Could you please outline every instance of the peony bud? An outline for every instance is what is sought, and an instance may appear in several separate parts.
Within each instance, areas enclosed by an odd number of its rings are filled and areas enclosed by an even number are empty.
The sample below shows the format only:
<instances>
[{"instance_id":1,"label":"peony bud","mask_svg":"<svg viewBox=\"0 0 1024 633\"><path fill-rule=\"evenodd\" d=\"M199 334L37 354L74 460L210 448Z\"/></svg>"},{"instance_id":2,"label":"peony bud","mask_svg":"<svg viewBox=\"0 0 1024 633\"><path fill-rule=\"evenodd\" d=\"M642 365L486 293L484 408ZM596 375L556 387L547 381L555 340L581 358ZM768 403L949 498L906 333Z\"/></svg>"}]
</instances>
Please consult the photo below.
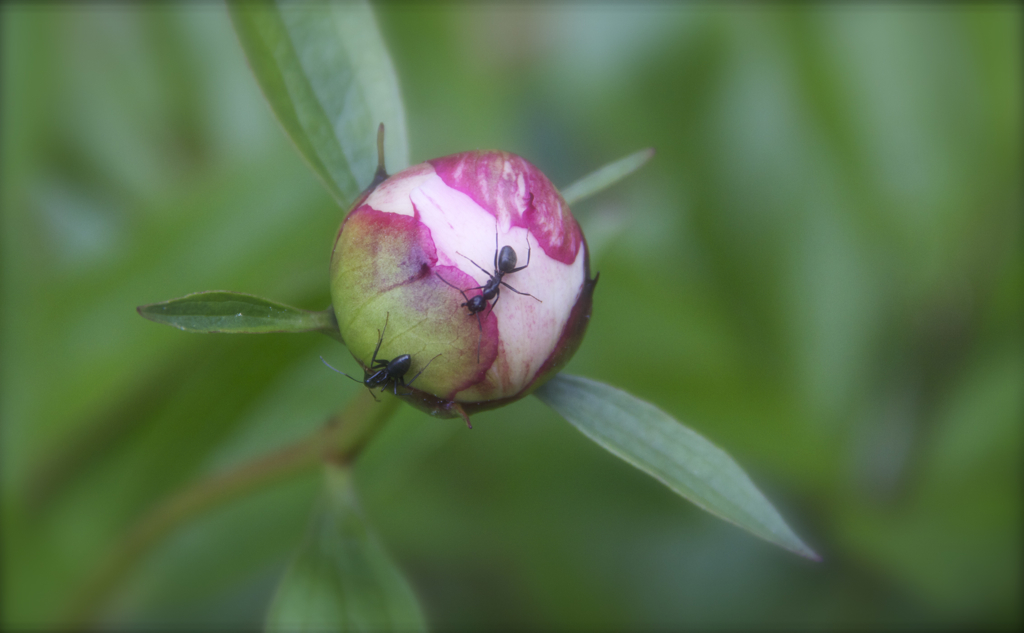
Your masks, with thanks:
<instances>
[{"instance_id":1,"label":"peony bud","mask_svg":"<svg viewBox=\"0 0 1024 633\"><path fill-rule=\"evenodd\" d=\"M331 294L341 335L355 359L368 369L386 321L377 361L409 354L413 360L405 380L416 379L410 387L394 389L409 402L433 414L449 417L498 407L525 396L564 366L578 348L589 320L595 279L591 281L586 241L562 196L538 169L519 156L497 151L463 153L428 161L390 177L363 194L340 227L331 257ZM498 291L475 315L467 305L497 273L497 253L508 245L515 257L506 257Z\"/></svg>"}]
</instances>

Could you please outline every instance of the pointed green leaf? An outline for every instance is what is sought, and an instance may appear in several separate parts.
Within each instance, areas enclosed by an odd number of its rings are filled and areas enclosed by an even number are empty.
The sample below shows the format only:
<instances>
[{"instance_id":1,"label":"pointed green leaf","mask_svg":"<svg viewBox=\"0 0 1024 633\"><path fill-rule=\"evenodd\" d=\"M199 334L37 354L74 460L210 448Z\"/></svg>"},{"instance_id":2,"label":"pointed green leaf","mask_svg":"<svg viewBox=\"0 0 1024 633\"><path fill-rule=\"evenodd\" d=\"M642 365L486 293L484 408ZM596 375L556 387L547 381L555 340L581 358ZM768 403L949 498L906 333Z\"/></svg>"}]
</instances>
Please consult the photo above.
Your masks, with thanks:
<instances>
[{"instance_id":1,"label":"pointed green leaf","mask_svg":"<svg viewBox=\"0 0 1024 633\"><path fill-rule=\"evenodd\" d=\"M359 512L348 471L338 466L326 466L326 497L315 515L308 537L280 583L268 611L266 626L267 631L425 631L427 627L421 609L409 584L371 533Z\"/></svg>"},{"instance_id":2,"label":"pointed green leaf","mask_svg":"<svg viewBox=\"0 0 1024 633\"><path fill-rule=\"evenodd\" d=\"M611 186L636 171L650 160L655 153L653 148L648 148L634 153L602 167L564 188L561 192L566 203L570 206Z\"/></svg>"},{"instance_id":3,"label":"pointed green leaf","mask_svg":"<svg viewBox=\"0 0 1024 633\"><path fill-rule=\"evenodd\" d=\"M136 309L141 316L153 321L166 324L186 331L210 333L320 332L341 340L334 314L331 309L319 312L304 310L247 294L222 291L207 291L188 295L164 302L140 306Z\"/></svg>"},{"instance_id":4,"label":"pointed green leaf","mask_svg":"<svg viewBox=\"0 0 1024 633\"><path fill-rule=\"evenodd\" d=\"M818 556L793 533L775 509L754 485L744 471L723 451L695 432L652 405L613 387L581 377L558 374L536 391L536 395L591 439L614 454L654 477L676 492L710 513L735 524L766 540L807 558L819 560Z\"/></svg>"},{"instance_id":5,"label":"pointed green leaf","mask_svg":"<svg viewBox=\"0 0 1024 633\"><path fill-rule=\"evenodd\" d=\"M276 116L300 152L342 207L347 209L362 189L370 183L377 165L376 133L379 123L385 123L387 166L394 172L406 167L408 160L408 140L397 78L370 8L365 1L338 2L234 2L228 4L232 20L251 67Z\"/></svg>"}]
</instances>

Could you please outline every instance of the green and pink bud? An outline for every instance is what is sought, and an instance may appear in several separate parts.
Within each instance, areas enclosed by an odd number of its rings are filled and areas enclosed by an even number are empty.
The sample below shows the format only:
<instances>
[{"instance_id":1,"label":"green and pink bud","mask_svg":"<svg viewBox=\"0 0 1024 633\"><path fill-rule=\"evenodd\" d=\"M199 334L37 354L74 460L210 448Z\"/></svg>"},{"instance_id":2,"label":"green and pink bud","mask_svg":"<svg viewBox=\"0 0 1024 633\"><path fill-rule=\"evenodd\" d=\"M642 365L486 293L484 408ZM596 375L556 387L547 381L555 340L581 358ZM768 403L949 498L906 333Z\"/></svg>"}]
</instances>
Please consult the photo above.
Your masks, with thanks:
<instances>
[{"instance_id":1,"label":"green and pink bud","mask_svg":"<svg viewBox=\"0 0 1024 633\"><path fill-rule=\"evenodd\" d=\"M495 151L464 153L428 161L390 177L362 196L343 223L336 239L331 262L331 293L341 335L356 360L367 369L386 319L389 323L377 357L386 360L408 353L412 359L407 381L434 359L409 389L398 389L408 402L435 415L449 417L498 407L527 395L566 364L580 344L590 316L593 288L585 239L562 196L538 169L518 155ZM496 250L509 245L517 255L516 271L503 275L501 288L482 311L473 315L465 304L478 295L496 271Z\"/></svg>"}]
</instances>

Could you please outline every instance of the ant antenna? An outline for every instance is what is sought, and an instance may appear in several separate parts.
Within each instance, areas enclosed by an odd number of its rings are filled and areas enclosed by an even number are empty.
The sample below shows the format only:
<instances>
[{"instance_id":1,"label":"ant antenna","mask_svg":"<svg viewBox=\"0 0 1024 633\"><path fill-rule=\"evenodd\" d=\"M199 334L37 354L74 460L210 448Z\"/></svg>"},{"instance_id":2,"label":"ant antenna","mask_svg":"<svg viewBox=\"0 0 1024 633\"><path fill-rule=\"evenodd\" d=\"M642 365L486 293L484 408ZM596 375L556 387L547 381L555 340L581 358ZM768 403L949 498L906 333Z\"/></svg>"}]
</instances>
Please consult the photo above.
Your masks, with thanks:
<instances>
[{"instance_id":1,"label":"ant antenna","mask_svg":"<svg viewBox=\"0 0 1024 633\"><path fill-rule=\"evenodd\" d=\"M477 360L479 365L482 345L482 321L479 312L475 312L478 322L479 335L478 336L478 356ZM447 285L459 291L467 301L459 307L466 306L470 301L470 299L463 290L446 281L439 273L435 272L438 278ZM471 288L475 290L479 288Z\"/></svg>"},{"instance_id":2,"label":"ant antenna","mask_svg":"<svg viewBox=\"0 0 1024 633\"><path fill-rule=\"evenodd\" d=\"M356 382L363 383L363 381L358 380L344 372L341 371L335 368L331 365L321 356L320 357L321 361L329 368L338 373L349 378L350 379Z\"/></svg>"},{"instance_id":3,"label":"ant antenna","mask_svg":"<svg viewBox=\"0 0 1024 633\"><path fill-rule=\"evenodd\" d=\"M460 252L456 251L457 254L463 257L476 266L488 276L493 276L493 274L489 272L481 266L467 256ZM497 271L497 266L495 263L495 268ZM477 287L482 288L483 286Z\"/></svg>"}]
</instances>

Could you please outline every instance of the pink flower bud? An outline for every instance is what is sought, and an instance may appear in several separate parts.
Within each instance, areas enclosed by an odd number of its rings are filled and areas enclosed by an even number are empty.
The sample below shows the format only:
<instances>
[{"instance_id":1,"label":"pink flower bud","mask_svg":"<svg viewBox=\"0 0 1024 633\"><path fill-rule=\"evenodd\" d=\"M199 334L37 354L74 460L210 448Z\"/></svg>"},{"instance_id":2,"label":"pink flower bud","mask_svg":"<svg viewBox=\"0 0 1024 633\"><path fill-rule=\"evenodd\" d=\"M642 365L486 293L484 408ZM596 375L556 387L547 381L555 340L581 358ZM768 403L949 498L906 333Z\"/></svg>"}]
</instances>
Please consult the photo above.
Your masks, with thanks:
<instances>
[{"instance_id":1,"label":"pink flower bud","mask_svg":"<svg viewBox=\"0 0 1024 633\"><path fill-rule=\"evenodd\" d=\"M589 320L593 290L585 238L561 195L539 170L520 156L498 151L462 153L421 163L389 178L361 197L342 225L335 242L331 265L331 295L342 337L355 358L369 371L382 328L388 323L377 357L378 362L409 354L413 360L404 380L416 379L409 388L390 386L409 402L433 414L449 417L497 407L525 396L564 366L579 346ZM498 252L510 246L513 256L498 262ZM498 292L477 300L488 284ZM471 313L474 302L483 311Z\"/></svg>"}]
</instances>

